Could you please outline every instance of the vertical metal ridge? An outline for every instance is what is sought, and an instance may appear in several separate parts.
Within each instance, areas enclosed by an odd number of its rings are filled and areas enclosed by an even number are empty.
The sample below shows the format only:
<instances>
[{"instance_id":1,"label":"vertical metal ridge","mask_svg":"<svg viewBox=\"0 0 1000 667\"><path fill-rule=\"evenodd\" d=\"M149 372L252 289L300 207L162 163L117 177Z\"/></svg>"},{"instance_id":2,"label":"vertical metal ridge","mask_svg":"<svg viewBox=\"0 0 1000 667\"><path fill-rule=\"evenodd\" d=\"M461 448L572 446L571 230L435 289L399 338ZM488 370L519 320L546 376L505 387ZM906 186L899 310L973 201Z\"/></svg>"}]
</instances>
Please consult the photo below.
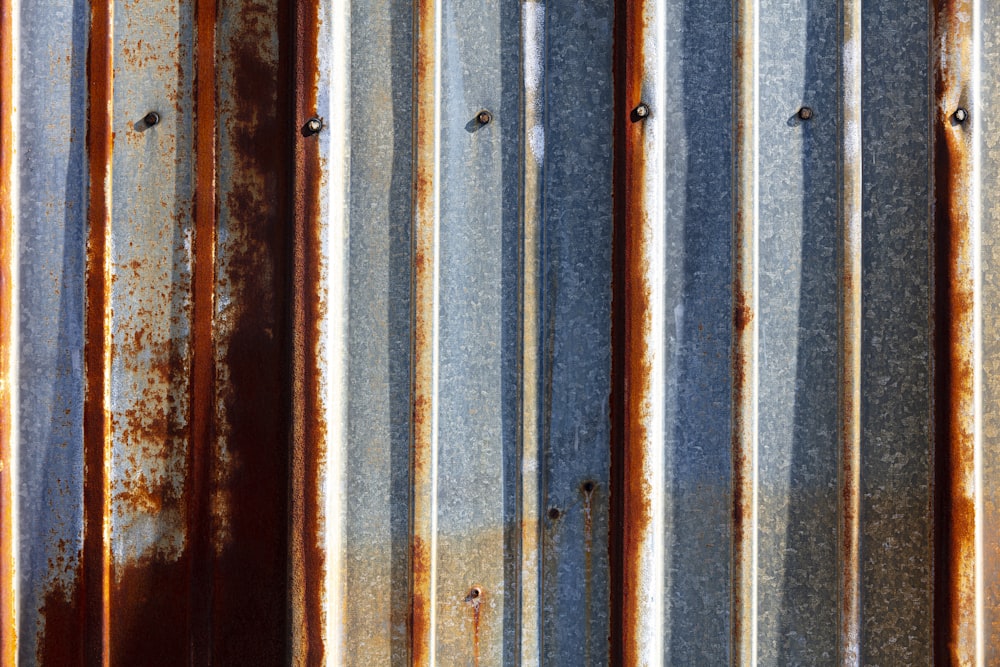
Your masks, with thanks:
<instances>
[{"instance_id":1,"label":"vertical metal ridge","mask_svg":"<svg viewBox=\"0 0 1000 667\"><path fill-rule=\"evenodd\" d=\"M735 0L734 6L733 159L734 201L733 222L733 340L732 363L733 556L732 573L732 665L756 665L757 647L758 467L758 381L759 370L758 347L759 328L758 307L759 270L758 167L759 72L757 0Z\"/></svg>"},{"instance_id":2,"label":"vertical metal ridge","mask_svg":"<svg viewBox=\"0 0 1000 667\"><path fill-rule=\"evenodd\" d=\"M521 319L521 402L520 501L521 505L520 604L520 664L527 667L540 665L542 652L540 588L541 549L540 514L543 500L541 480L542 456L539 445L540 309L541 226L543 219L543 185L545 109L545 5L543 1L521 2L523 95L522 184Z\"/></svg>"},{"instance_id":3,"label":"vertical metal ridge","mask_svg":"<svg viewBox=\"0 0 1000 667\"><path fill-rule=\"evenodd\" d=\"M87 58L88 98L87 151L89 160L88 209L88 245L86 275L87 287L85 359L86 369L84 420L84 533L83 560L85 653L88 664L108 665L110 646L110 501L109 497L111 428L110 417L111 327L110 295L111 283L110 245L112 184L113 108L113 0L90 0L91 18Z\"/></svg>"},{"instance_id":4,"label":"vertical metal ridge","mask_svg":"<svg viewBox=\"0 0 1000 667\"><path fill-rule=\"evenodd\" d=\"M624 86L626 108L617 110L624 127L624 170L622 187L624 198L624 278L621 287L624 304L624 380L622 518L622 660L625 665L658 664L664 660L666 536L665 413L666 355L665 348L665 209L662 177L665 172L666 76L665 9L660 2L650 1L630 4L625 11L626 32Z\"/></svg>"},{"instance_id":5,"label":"vertical metal ridge","mask_svg":"<svg viewBox=\"0 0 1000 667\"><path fill-rule=\"evenodd\" d=\"M418 0L415 13L414 131L413 310L413 437L411 469L412 480L411 613L411 660L413 665L434 665L436 661L436 612L437 518L439 315L440 133L440 95L441 5L437 0Z\"/></svg>"},{"instance_id":6,"label":"vertical metal ridge","mask_svg":"<svg viewBox=\"0 0 1000 667\"><path fill-rule=\"evenodd\" d=\"M15 307L17 283L16 222L14 213L15 193L14 159L15 141L13 124L15 111L14 64L14 0L0 0L0 664L16 665L16 607L15 540L14 479L16 472L16 410L17 372L16 359L17 341L16 326L17 312Z\"/></svg>"},{"instance_id":7,"label":"vertical metal ridge","mask_svg":"<svg viewBox=\"0 0 1000 667\"><path fill-rule=\"evenodd\" d=\"M840 142L839 146L840 196L840 251L839 414L840 465L839 524L840 558L839 605L839 657L841 665L860 665L861 645L861 563L860 558L861 484L861 351L862 329L861 290L862 221L863 217L861 135L861 0L842 0L840 34Z\"/></svg>"},{"instance_id":8,"label":"vertical metal ridge","mask_svg":"<svg viewBox=\"0 0 1000 667\"><path fill-rule=\"evenodd\" d=\"M215 406L215 361L213 326L214 313L216 236L216 152L217 106L215 77L216 69L215 48L216 0L197 0L195 7L196 34L195 113L195 169L193 267L192 271L193 317L191 336L192 371L190 407L191 413L191 438L188 463L192 488L189 494L187 511L192 518L190 526L191 554L190 562L191 658L193 662L209 662L211 654L211 559L213 552L211 544L212 523L210 495Z\"/></svg>"},{"instance_id":9,"label":"vertical metal ridge","mask_svg":"<svg viewBox=\"0 0 1000 667\"><path fill-rule=\"evenodd\" d=\"M326 456L326 427L320 393L323 381L319 353L320 347L322 271L320 254L320 160L319 139L317 133L298 131L317 111L319 73L318 58L318 3L313 0L293 3L293 49L292 112L294 140L292 145L293 183L293 258L292 415L290 521L290 607L295 612L292 659L295 664L322 664L326 659L326 634L322 604L325 583L323 546L320 540L323 505L321 501L321 465Z\"/></svg>"},{"instance_id":10,"label":"vertical metal ridge","mask_svg":"<svg viewBox=\"0 0 1000 667\"><path fill-rule=\"evenodd\" d=\"M349 350L350 185L351 39L351 1L333 0L330 10L323 14L320 23L320 71L329 77L326 87L326 97L321 96L318 112L322 115L324 103L328 104L330 131L320 136L321 158L327 160L327 183L330 193L321 214L326 216L328 228L324 239L326 266L327 336L324 342L325 364L325 419L327 430L326 502L323 527L326 557L325 588L325 640L327 663L335 665L345 664L348 655L345 643L347 616L345 548L346 479L345 474L348 442Z\"/></svg>"},{"instance_id":11,"label":"vertical metal ridge","mask_svg":"<svg viewBox=\"0 0 1000 667\"><path fill-rule=\"evenodd\" d=\"M976 0L937 0L932 3L931 60L933 86L931 112L933 147L934 238L934 424L936 480L935 621L935 661L941 664L979 665L983 663L982 629L981 532L982 515L980 407L981 315L979 266L978 171L974 146L977 106L975 28L978 12Z\"/></svg>"}]
</instances>

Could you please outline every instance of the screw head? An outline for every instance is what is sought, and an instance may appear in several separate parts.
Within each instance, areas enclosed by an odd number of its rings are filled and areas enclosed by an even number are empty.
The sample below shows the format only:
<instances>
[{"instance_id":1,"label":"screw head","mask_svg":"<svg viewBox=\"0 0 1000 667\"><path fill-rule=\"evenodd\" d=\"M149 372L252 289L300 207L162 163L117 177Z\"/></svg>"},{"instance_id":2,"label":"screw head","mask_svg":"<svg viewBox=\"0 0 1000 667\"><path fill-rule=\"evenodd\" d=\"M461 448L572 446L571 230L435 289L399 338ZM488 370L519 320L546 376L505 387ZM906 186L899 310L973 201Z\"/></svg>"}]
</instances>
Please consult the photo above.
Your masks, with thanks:
<instances>
[{"instance_id":1,"label":"screw head","mask_svg":"<svg viewBox=\"0 0 1000 667\"><path fill-rule=\"evenodd\" d=\"M809 107L805 106L799 109L797 114L800 120L810 120L813 116L813 110Z\"/></svg>"},{"instance_id":2,"label":"screw head","mask_svg":"<svg viewBox=\"0 0 1000 667\"><path fill-rule=\"evenodd\" d=\"M147 127L151 127L157 125L160 121L160 117L158 113L154 112L149 112L144 116L143 121Z\"/></svg>"},{"instance_id":3,"label":"screw head","mask_svg":"<svg viewBox=\"0 0 1000 667\"><path fill-rule=\"evenodd\" d=\"M650 113L650 107L645 103L641 103L634 109L633 113L636 118L641 119L648 117Z\"/></svg>"},{"instance_id":4,"label":"screw head","mask_svg":"<svg viewBox=\"0 0 1000 667\"><path fill-rule=\"evenodd\" d=\"M320 132L323 127L323 122L318 118L313 117L309 119L306 123L306 130L310 133L314 134Z\"/></svg>"},{"instance_id":5,"label":"screw head","mask_svg":"<svg viewBox=\"0 0 1000 667\"><path fill-rule=\"evenodd\" d=\"M968 113L966 109L960 107L955 111L954 116L955 120L960 123L964 122L968 117Z\"/></svg>"},{"instance_id":6,"label":"screw head","mask_svg":"<svg viewBox=\"0 0 1000 667\"><path fill-rule=\"evenodd\" d=\"M492 115L490 111L486 110L481 110L477 116L477 121L482 125L489 124L492 120Z\"/></svg>"}]
</instances>

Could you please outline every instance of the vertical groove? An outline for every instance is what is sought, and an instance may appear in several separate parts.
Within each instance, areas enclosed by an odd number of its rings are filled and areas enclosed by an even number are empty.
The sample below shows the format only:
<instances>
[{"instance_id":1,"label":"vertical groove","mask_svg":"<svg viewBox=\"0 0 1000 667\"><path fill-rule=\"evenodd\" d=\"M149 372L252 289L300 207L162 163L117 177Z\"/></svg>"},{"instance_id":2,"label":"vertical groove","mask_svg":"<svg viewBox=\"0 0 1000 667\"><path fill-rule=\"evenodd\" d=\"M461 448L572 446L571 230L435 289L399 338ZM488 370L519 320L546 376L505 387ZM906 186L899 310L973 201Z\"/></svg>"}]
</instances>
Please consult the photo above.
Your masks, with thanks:
<instances>
[{"instance_id":1,"label":"vertical groove","mask_svg":"<svg viewBox=\"0 0 1000 667\"><path fill-rule=\"evenodd\" d=\"M615 46L624 49L625 62L620 72L624 106L617 109L624 154L616 175L624 209L618 215L616 237L623 245L620 283L616 285L616 297L623 302L621 329L622 366L615 370L623 375L621 430L621 511L621 661L623 665L659 664L664 660L665 596L665 526L667 506L665 472L665 394L666 374L665 329L665 213L663 184L665 152L663 143L666 120L665 10L660 2L624 3L625 41ZM636 112L641 103L646 114Z\"/></svg>"},{"instance_id":2,"label":"vertical groove","mask_svg":"<svg viewBox=\"0 0 1000 667\"><path fill-rule=\"evenodd\" d=\"M860 493L861 463L861 351L862 325L861 298L862 207L861 104L861 0L841 0L840 123L839 165L840 173L840 260L839 405L840 473L839 539L840 543L839 620L839 655L841 665L860 665L861 582L860 541L861 498Z\"/></svg>"},{"instance_id":3,"label":"vertical groove","mask_svg":"<svg viewBox=\"0 0 1000 667\"><path fill-rule=\"evenodd\" d=\"M326 138L321 137L322 152L328 159L328 186L330 190L326 208L327 287L325 297L329 305L327 312L329 331L325 347L327 451L327 483L324 532L327 563L325 577L326 600L325 641L328 664L339 665L346 664L348 652L345 643L347 617L345 547L346 478L345 473L348 438L349 396L348 358L350 266L350 207L351 9L351 0L333 0L331 13L324 16L325 29L321 27L320 72L326 72L330 130Z\"/></svg>"},{"instance_id":4,"label":"vertical groove","mask_svg":"<svg viewBox=\"0 0 1000 667\"><path fill-rule=\"evenodd\" d=\"M87 152L89 160L86 336L85 349L86 375L84 417L84 518L83 577L85 592L84 624L86 660L91 665L109 665L110 595L110 518L109 491L111 427L110 420L111 319L110 302L111 273L110 260L113 87L113 0L91 0L91 17L87 64L88 92Z\"/></svg>"},{"instance_id":5,"label":"vertical groove","mask_svg":"<svg viewBox=\"0 0 1000 667\"><path fill-rule=\"evenodd\" d=\"M521 509L520 664L528 667L540 665L542 651L540 592L540 567L541 563L540 514L542 504L541 469L542 456L539 447L539 392L540 364L539 360L541 227L543 216L543 164L539 158L545 151L535 143L544 142L545 68L545 2L536 1L521 3L524 134L522 138L523 174L522 272L522 325L521 451L520 455L521 485Z\"/></svg>"},{"instance_id":6,"label":"vertical groove","mask_svg":"<svg viewBox=\"0 0 1000 667\"><path fill-rule=\"evenodd\" d=\"M292 317L292 434L290 452L291 483L289 528L290 576L289 605L294 639L290 639L292 663L298 665L324 664L327 649L322 604L324 593L324 558L320 537L321 507L320 470L326 440L323 420L319 360L321 306L320 227L320 165L319 134L299 131L317 112L319 75L318 58L318 0L296 0L292 3L294 34L290 35L292 61L291 97L293 126L288 128L294 137L292 144L293 185L292 218L293 222Z\"/></svg>"},{"instance_id":7,"label":"vertical groove","mask_svg":"<svg viewBox=\"0 0 1000 667\"><path fill-rule=\"evenodd\" d=\"M982 665L981 584L979 572L981 507L982 495L979 489L979 371L980 363L978 271L979 259L976 171L973 128L976 119L974 21L978 14L974 0L937 0L932 3L932 62L933 82L931 118L933 136L934 248L934 408L936 513L935 590L935 660L938 665ZM970 115L964 121L955 115L960 107Z\"/></svg>"},{"instance_id":8,"label":"vertical groove","mask_svg":"<svg viewBox=\"0 0 1000 667\"><path fill-rule=\"evenodd\" d=\"M216 123L215 46L216 0L197 0L195 11L197 27L195 98L196 142L193 272L193 301L191 406L192 418L189 468L193 487L188 497L192 546L190 606L192 611L191 644L191 659L194 664L210 662L212 589L211 582L211 514L210 483L215 411L213 317L214 311L216 231Z\"/></svg>"},{"instance_id":9,"label":"vertical groove","mask_svg":"<svg viewBox=\"0 0 1000 667\"><path fill-rule=\"evenodd\" d=\"M16 547L13 504L15 500L14 488L16 435L16 337L15 282L17 257L15 251L16 235L14 211L14 154L15 144L13 131L14 107L14 13L13 0L0 0L0 664L14 665L16 654L16 586L14 554Z\"/></svg>"},{"instance_id":10,"label":"vertical groove","mask_svg":"<svg viewBox=\"0 0 1000 667\"><path fill-rule=\"evenodd\" d=\"M435 0L418 0L415 14L414 151L413 304L414 312L413 386L412 509L411 583L412 589L411 632L411 660L414 665L435 665L437 464L438 362L439 199L440 43L440 4Z\"/></svg>"},{"instance_id":11,"label":"vertical groove","mask_svg":"<svg viewBox=\"0 0 1000 667\"><path fill-rule=\"evenodd\" d=\"M735 186L733 220L733 312L732 393L733 527L732 602L732 664L737 665L757 664L757 542L758 480L758 218L758 9L756 0L736 0L734 4L734 74L733 91L734 143L733 178Z\"/></svg>"}]
</instances>

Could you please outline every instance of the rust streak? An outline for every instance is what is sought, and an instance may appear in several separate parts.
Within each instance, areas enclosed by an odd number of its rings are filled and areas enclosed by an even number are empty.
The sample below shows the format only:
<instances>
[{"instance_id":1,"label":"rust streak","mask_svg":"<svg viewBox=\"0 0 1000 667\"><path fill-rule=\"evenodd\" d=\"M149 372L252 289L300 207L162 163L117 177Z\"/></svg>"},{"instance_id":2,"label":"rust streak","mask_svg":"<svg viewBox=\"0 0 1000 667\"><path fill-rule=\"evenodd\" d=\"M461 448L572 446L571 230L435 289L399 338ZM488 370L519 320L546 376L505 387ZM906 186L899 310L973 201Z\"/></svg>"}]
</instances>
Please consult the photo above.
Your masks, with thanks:
<instances>
[{"instance_id":1,"label":"rust streak","mask_svg":"<svg viewBox=\"0 0 1000 667\"><path fill-rule=\"evenodd\" d=\"M86 379L84 414L84 515L83 580L84 592L83 628L87 664L109 665L110 645L110 527L107 468L110 451L109 384L111 336L109 297L110 277L108 239L111 223L112 100L113 96L113 5L111 0L91 0L91 18L87 65L88 99L87 151L89 158L88 223L86 337L85 347ZM50 644L64 640L48 634L45 641Z\"/></svg>"},{"instance_id":2,"label":"rust streak","mask_svg":"<svg viewBox=\"0 0 1000 667\"><path fill-rule=\"evenodd\" d=\"M321 281L320 164L319 136L296 131L292 157L295 168L293 190L293 351L291 476L292 480L290 554L292 573L291 601L298 607L295 627L297 635L294 659L296 664L321 665L332 648L324 645L325 634L323 624L324 554L319 540L322 509L321 470L326 433L322 415L319 359L320 325L323 319L320 290ZM319 75L318 48L319 0L305 0L294 4L294 123L300 128L317 113Z\"/></svg>"},{"instance_id":3,"label":"rust streak","mask_svg":"<svg viewBox=\"0 0 1000 667\"><path fill-rule=\"evenodd\" d=\"M612 466L610 559L612 570L612 637L610 657L613 665L638 665L642 654L642 619L646 613L642 592L643 547L652 522L651 492L645 475L647 432L646 422L651 386L648 340L652 304L648 274L644 261L648 223L644 199L647 157L643 145L645 122L635 122L629 113L643 100L644 44L647 27L643 16L644 4L618 0L615 5L615 171L614 175L615 219L613 258L612 349L613 387L611 401L612 425Z\"/></svg>"},{"instance_id":4,"label":"rust streak","mask_svg":"<svg viewBox=\"0 0 1000 667\"><path fill-rule=\"evenodd\" d=\"M192 376L190 385L191 435L188 457L191 490L187 495L189 524L190 559L191 656L194 662L209 662L211 653L211 509L210 494L212 440L214 436L215 394L215 360L213 334L216 238L216 90L215 27L217 19L216 0L198 0L195 7L197 30L196 36L195 119L196 124L194 225L192 290L193 294L191 356Z\"/></svg>"},{"instance_id":5,"label":"rust streak","mask_svg":"<svg viewBox=\"0 0 1000 667\"><path fill-rule=\"evenodd\" d=\"M12 184L13 172L13 54L12 31L13 14L10 0L0 0L0 664L14 665L16 656L16 630L14 590L14 551L15 547L12 505L13 500L12 431L13 409L11 392L17 370L11 364L14 342L11 337L12 307L15 287L13 283L14 253Z\"/></svg>"},{"instance_id":6,"label":"rust streak","mask_svg":"<svg viewBox=\"0 0 1000 667\"><path fill-rule=\"evenodd\" d=\"M936 513L935 520L935 663L953 665L978 664L977 630L976 535L975 444L975 264L971 192L973 175L971 123L960 124L952 116L958 107L968 107L968 88L971 79L972 43L972 0L936 0L933 4L933 46L934 89L932 115L934 150L933 186L934 196L934 408Z\"/></svg>"},{"instance_id":7,"label":"rust streak","mask_svg":"<svg viewBox=\"0 0 1000 667\"><path fill-rule=\"evenodd\" d=\"M437 9L435 0L418 0L415 10L414 153L413 297L414 323L412 398L413 402L411 470L412 483L411 604L410 644L412 665L431 665L434 661L434 647L431 641L435 599L433 585L434 536L432 532L434 507L433 488L435 405L434 367L436 363L435 336L437 302L435 292L437 215L436 150L437 61L436 52Z\"/></svg>"}]
</instances>

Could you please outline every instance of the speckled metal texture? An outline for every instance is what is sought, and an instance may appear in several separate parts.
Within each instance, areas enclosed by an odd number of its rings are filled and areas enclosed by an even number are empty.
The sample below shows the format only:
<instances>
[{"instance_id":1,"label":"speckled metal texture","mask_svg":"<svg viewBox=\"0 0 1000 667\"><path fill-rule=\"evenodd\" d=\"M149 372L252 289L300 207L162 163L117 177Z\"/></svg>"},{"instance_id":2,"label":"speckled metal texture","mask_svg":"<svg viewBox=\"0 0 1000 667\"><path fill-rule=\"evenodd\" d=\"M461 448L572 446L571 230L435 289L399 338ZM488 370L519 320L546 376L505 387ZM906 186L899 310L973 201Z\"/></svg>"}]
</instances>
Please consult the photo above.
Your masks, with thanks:
<instances>
[{"instance_id":1,"label":"speckled metal texture","mask_svg":"<svg viewBox=\"0 0 1000 667\"><path fill-rule=\"evenodd\" d=\"M1000 122L1000 7L996 1L642 0L0 0L0 665L93 665L988 665L1000 657L1000 347L1000 205Z\"/></svg>"}]
</instances>

